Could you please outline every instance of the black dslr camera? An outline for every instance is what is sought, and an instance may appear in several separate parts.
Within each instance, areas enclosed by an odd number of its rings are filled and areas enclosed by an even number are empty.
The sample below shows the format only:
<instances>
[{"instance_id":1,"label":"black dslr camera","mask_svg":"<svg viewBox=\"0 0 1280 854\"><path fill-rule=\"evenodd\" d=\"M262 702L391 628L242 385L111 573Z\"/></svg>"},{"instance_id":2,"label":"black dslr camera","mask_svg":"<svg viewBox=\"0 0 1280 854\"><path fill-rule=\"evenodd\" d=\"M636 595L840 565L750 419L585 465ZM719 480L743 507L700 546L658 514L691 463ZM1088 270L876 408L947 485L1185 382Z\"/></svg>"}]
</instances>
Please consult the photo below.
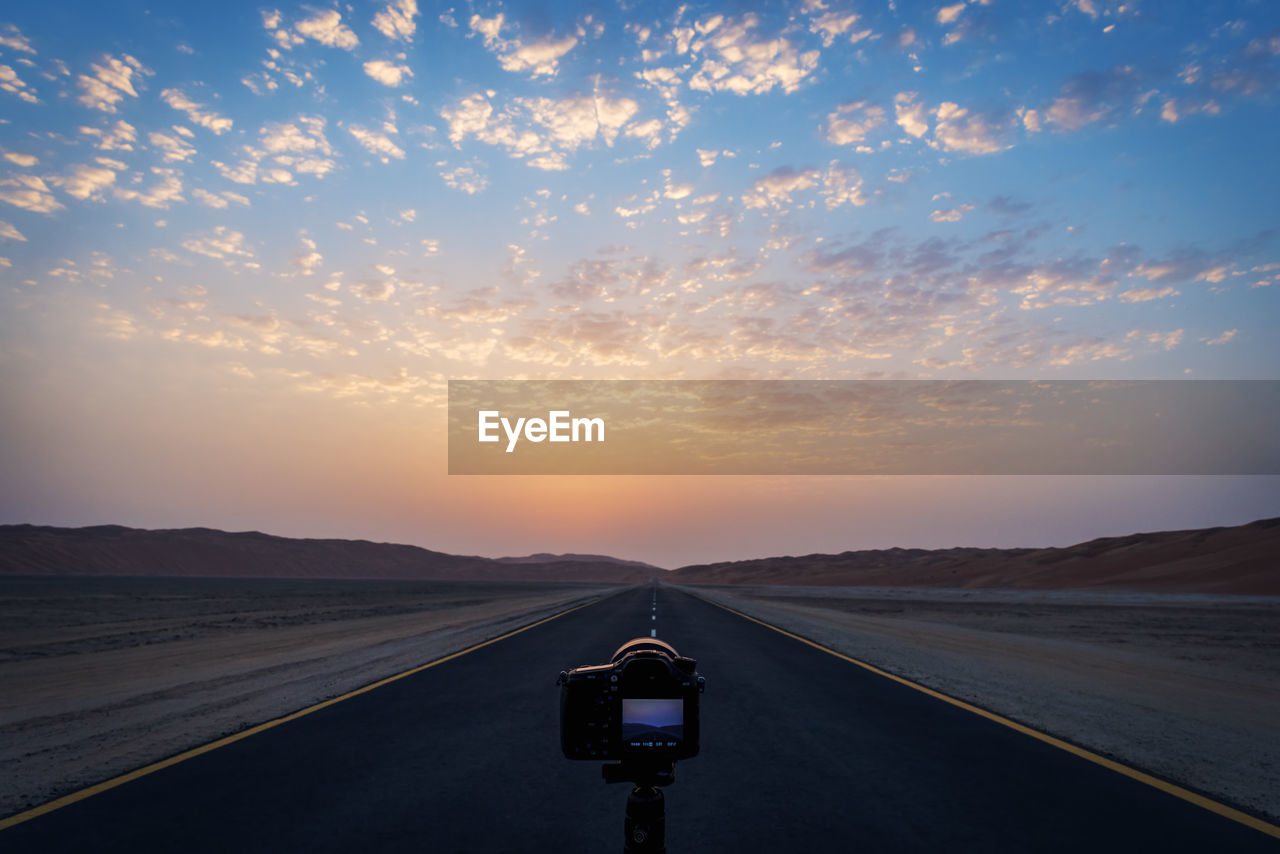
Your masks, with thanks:
<instances>
[{"instance_id":1,"label":"black dslr camera","mask_svg":"<svg viewBox=\"0 0 1280 854\"><path fill-rule=\"evenodd\" d=\"M696 660L681 656L668 644L655 638L637 638L620 647L609 664L581 666L560 674L561 696L560 714L562 751L567 758L586 760L623 760L624 764L668 765L676 760L695 757L699 750L699 695L706 683L696 670Z\"/></svg>"}]
</instances>

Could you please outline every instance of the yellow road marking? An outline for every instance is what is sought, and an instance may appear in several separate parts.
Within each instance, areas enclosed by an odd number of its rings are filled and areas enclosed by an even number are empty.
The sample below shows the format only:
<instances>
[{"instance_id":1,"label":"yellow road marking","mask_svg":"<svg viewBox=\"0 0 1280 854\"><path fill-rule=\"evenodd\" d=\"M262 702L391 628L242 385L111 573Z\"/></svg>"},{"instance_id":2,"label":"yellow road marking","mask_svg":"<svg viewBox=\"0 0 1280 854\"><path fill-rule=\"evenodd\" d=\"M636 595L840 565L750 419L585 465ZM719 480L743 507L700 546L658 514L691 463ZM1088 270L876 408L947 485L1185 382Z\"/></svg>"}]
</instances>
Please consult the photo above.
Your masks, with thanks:
<instances>
[{"instance_id":1,"label":"yellow road marking","mask_svg":"<svg viewBox=\"0 0 1280 854\"><path fill-rule=\"evenodd\" d=\"M0 820L0 830L6 829L161 770L307 715L390 683L418 673L511 637L598 602L607 597L599 597L501 635L394 675L379 680L349 692L197 747L165 759L85 788Z\"/></svg>"},{"instance_id":2,"label":"yellow road marking","mask_svg":"<svg viewBox=\"0 0 1280 854\"><path fill-rule=\"evenodd\" d=\"M1073 744L879 668L727 606L695 594L685 588L687 592L703 601L718 607L883 677L1055 747L1248 827L1273 837L1280 838L1280 827L1177 785L1125 765Z\"/></svg>"}]
</instances>

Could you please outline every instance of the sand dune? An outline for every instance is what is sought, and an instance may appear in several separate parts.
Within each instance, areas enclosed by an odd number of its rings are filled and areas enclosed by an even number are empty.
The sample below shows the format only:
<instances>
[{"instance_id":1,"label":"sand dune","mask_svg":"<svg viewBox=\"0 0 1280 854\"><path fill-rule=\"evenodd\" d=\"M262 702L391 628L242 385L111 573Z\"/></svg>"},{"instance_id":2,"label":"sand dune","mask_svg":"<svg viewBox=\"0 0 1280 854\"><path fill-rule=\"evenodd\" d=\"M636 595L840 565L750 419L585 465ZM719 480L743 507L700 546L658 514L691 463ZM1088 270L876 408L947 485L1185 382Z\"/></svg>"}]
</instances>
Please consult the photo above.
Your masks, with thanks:
<instances>
[{"instance_id":1,"label":"sand dune","mask_svg":"<svg viewBox=\"0 0 1280 854\"><path fill-rule=\"evenodd\" d=\"M757 584L1015 589L1104 590L1261 595L1280 595L1280 517L1239 526L1153 533L1097 539L1064 548L1022 549L887 549L737 561L682 567L665 578L671 582L694 584Z\"/></svg>"},{"instance_id":2,"label":"sand dune","mask_svg":"<svg viewBox=\"0 0 1280 854\"><path fill-rule=\"evenodd\" d=\"M638 583L655 579L688 584L760 584L1036 590L1085 590L1258 595L1280 595L1280 521L1279 517L1238 526L1151 533L1097 539L1063 548L1010 548L888 549L777 557L687 566L670 572L644 563L601 555L545 554L495 559L438 552L415 546L340 539L294 539L253 532L230 533L211 529L142 530L118 526L67 528L26 525L0 526L0 574L126 576L433 579Z\"/></svg>"},{"instance_id":3,"label":"sand dune","mask_svg":"<svg viewBox=\"0 0 1280 854\"><path fill-rule=\"evenodd\" d=\"M254 532L228 532L205 528L146 530L113 525L72 528L26 525L0 525L0 574L43 575L94 575L192 577L345 578L443 580L483 580L605 582L628 583L649 580L657 570L647 565L588 555L537 555L512 561L443 553L415 546L342 539L295 539Z\"/></svg>"}]
</instances>

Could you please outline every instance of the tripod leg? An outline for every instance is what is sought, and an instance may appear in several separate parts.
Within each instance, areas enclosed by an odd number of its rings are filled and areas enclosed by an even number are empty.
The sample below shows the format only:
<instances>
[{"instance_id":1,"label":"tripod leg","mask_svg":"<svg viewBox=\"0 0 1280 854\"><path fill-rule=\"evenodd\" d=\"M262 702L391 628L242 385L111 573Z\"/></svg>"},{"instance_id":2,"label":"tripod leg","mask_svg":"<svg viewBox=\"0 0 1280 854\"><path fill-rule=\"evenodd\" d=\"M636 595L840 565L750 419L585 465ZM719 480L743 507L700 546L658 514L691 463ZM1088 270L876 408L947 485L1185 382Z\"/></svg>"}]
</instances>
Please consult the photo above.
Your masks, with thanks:
<instances>
[{"instance_id":1,"label":"tripod leg","mask_svg":"<svg viewBox=\"0 0 1280 854\"><path fill-rule=\"evenodd\" d=\"M637 785L630 794L627 801L624 827L625 831L624 852L631 852L635 854L666 854L665 839L665 810L663 794L657 787Z\"/></svg>"}]
</instances>

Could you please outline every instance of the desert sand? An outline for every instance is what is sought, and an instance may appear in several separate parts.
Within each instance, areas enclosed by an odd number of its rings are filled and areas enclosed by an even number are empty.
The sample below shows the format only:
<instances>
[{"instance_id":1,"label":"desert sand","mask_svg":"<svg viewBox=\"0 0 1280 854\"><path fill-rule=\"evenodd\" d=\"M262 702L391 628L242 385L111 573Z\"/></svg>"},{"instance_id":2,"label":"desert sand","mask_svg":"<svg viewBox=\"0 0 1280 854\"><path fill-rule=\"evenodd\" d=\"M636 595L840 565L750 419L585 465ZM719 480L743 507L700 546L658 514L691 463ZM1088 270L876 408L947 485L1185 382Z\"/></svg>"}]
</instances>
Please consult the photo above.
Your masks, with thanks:
<instances>
[{"instance_id":1,"label":"desert sand","mask_svg":"<svg viewBox=\"0 0 1280 854\"><path fill-rule=\"evenodd\" d=\"M1274 820L1280 816L1280 597L832 587L698 587L687 589L909 679Z\"/></svg>"},{"instance_id":2,"label":"desert sand","mask_svg":"<svg viewBox=\"0 0 1280 854\"><path fill-rule=\"evenodd\" d=\"M321 580L16 577L0 577L0 816L10 814L427 662L616 589L598 585L493 582L325 581Z\"/></svg>"},{"instance_id":3,"label":"desert sand","mask_svg":"<svg viewBox=\"0 0 1280 854\"><path fill-rule=\"evenodd\" d=\"M723 585L728 584L878 586L981 589L1134 591L1152 593L1194 593L1280 596L1280 517L1236 526L1153 532L1099 538L1062 548L987 548L961 547L942 549L892 548L764 558L681 567L665 578L675 583Z\"/></svg>"}]
</instances>

